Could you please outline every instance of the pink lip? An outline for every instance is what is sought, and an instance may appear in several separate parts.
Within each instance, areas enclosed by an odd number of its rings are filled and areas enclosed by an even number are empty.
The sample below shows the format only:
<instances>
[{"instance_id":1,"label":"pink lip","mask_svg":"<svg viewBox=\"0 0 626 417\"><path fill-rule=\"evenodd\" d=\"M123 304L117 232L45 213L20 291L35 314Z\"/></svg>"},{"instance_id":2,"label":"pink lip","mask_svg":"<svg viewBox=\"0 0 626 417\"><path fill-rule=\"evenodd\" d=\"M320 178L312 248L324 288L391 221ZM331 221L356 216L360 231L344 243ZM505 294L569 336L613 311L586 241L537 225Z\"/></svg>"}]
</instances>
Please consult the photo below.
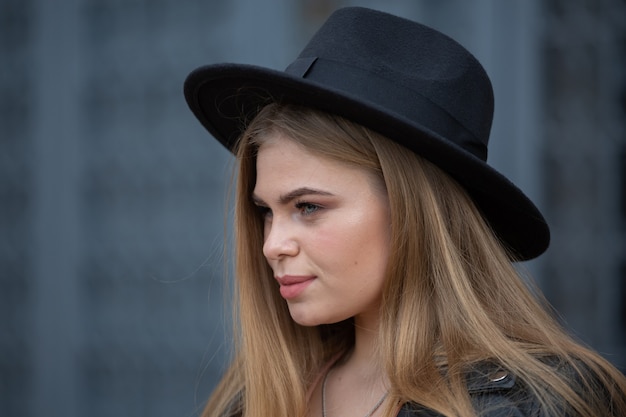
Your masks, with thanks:
<instances>
[{"instance_id":1,"label":"pink lip","mask_svg":"<svg viewBox=\"0 0 626 417\"><path fill-rule=\"evenodd\" d=\"M316 277L314 276L303 276L285 275L276 278L280 285L280 293L283 298L287 299L291 299L296 297L302 293L309 284L311 284Z\"/></svg>"}]
</instances>

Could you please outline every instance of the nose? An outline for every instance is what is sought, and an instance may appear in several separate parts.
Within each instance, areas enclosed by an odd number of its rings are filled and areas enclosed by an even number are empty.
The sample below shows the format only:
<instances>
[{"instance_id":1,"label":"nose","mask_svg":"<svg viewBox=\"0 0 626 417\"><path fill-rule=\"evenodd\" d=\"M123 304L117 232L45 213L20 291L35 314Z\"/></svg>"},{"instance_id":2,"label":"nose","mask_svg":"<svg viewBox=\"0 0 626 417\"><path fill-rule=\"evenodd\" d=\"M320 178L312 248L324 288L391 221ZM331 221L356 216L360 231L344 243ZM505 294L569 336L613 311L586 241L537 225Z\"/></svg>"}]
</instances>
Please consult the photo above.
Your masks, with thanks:
<instances>
[{"instance_id":1,"label":"nose","mask_svg":"<svg viewBox=\"0 0 626 417\"><path fill-rule=\"evenodd\" d=\"M299 245L294 234L294 229L284 221L279 220L275 216L272 222L265 226L264 236L263 253L267 260L279 260L285 257L298 255L299 249Z\"/></svg>"}]
</instances>

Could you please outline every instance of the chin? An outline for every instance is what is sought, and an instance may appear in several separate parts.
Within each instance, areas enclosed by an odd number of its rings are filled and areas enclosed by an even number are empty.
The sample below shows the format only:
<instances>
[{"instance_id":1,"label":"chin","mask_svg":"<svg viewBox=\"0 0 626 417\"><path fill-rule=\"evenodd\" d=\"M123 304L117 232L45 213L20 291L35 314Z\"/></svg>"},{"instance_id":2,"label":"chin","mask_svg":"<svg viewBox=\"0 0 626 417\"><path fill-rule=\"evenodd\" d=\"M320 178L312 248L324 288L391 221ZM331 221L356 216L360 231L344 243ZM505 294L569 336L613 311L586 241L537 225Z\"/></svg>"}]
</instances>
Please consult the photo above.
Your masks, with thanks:
<instances>
[{"instance_id":1,"label":"chin","mask_svg":"<svg viewBox=\"0 0 626 417\"><path fill-rule=\"evenodd\" d=\"M312 312L300 311L296 308L290 308L290 314L294 322L302 326L311 327L326 324L331 324L339 322L344 319L334 319L328 316L322 315L322 316L310 313Z\"/></svg>"},{"instance_id":2,"label":"chin","mask_svg":"<svg viewBox=\"0 0 626 417\"><path fill-rule=\"evenodd\" d=\"M316 318L305 315L299 314L293 314L292 312L291 316L294 321L298 324L302 326L309 327L318 326L316 325L324 324L324 322L317 319Z\"/></svg>"}]
</instances>

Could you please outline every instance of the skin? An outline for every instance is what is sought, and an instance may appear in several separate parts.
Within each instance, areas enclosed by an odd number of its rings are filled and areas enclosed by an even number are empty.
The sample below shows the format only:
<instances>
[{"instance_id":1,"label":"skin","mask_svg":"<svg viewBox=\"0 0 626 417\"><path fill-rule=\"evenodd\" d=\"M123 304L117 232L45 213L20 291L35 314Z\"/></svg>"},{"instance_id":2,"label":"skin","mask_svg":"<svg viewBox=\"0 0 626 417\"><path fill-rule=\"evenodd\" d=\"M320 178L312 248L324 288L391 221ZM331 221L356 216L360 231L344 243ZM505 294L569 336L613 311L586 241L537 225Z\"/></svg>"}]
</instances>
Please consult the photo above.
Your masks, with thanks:
<instances>
[{"instance_id":1,"label":"skin","mask_svg":"<svg viewBox=\"0 0 626 417\"><path fill-rule=\"evenodd\" d=\"M252 197L264 217L264 241L263 252L276 278L294 321L305 326L333 323L353 317L355 324L355 347L329 374L327 389L327 410L330 415L365 415L385 390L380 370L375 362L375 342L381 298L389 252L390 230L389 204L384 187L365 170L315 155L283 135L275 133L262 143L257 156L257 179ZM309 415L321 416L321 384L317 384L311 392Z\"/></svg>"},{"instance_id":2,"label":"skin","mask_svg":"<svg viewBox=\"0 0 626 417\"><path fill-rule=\"evenodd\" d=\"M292 317L297 323L307 326L337 322L354 316L362 325L377 319L389 247L389 210L386 195L366 171L332 160L319 157L286 138L275 134L260 147L257 159L257 182L252 196L265 218L265 236L263 252L281 286L281 294L286 298Z\"/></svg>"}]
</instances>

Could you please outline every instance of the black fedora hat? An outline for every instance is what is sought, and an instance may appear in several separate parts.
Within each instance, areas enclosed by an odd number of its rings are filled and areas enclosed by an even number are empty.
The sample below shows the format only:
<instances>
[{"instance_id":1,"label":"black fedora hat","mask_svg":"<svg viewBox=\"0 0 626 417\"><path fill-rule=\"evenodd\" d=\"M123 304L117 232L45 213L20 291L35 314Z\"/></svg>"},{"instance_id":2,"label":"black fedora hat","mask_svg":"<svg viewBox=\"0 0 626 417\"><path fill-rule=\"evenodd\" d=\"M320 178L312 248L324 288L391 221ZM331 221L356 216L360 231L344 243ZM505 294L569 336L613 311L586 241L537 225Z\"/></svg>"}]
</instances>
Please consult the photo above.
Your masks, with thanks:
<instances>
[{"instance_id":1,"label":"black fedora hat","mask_svg":"<svg viewBox=\"0 0 626 417\"><path fill-rule=\"evenodd\" d=\"M198 68L186 78L184 92L188 105L205 128L230 150L245 127L263 106L272 101L292 102L342 116L380 133L431 161L457 180L469 193L497 235L519 260L531 259L543 253L548 246L550 237L548 226L536 206L516 186L486 163L488 142L493 113L493 94L490 81L481 65L466 49L450 38L430 28L412 21L370 9L350 7L338 10L324 23L297 58L284 72L250 65L234 64L216 64Z\"/></svg>"}]
</instances>

